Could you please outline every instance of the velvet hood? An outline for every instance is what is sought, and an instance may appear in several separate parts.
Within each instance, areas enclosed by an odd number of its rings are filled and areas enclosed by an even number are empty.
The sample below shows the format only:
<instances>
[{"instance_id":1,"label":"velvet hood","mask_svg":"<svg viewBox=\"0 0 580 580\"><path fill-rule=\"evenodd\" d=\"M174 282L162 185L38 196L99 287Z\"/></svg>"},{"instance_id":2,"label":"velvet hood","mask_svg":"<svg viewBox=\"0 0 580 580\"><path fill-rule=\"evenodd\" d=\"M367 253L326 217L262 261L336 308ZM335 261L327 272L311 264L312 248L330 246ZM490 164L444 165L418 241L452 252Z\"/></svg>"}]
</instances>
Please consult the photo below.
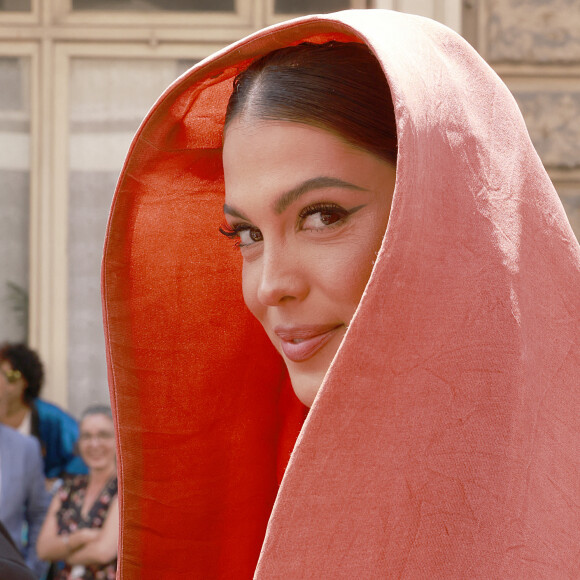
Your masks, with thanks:
<instances>
[{"instance_id":1,"label":"velvet hood","mask_svg":"<svg viewBox=\"0 0 580 580\"><path fill-rule=\"evenodd\" d=\"M121 527L119 564L121 579L191 579L404 578L559 579L580 577L580 249L556 193L534 149L514 99L495 73L459 35L429 19L382 10L353 10L330 15L301 18L264 29L201 62L177 80L155 104L134 139L113 201L103 261L103 305L112 402L116 424L119 459ZM282 45L331 40L365 42L380 61L393 95L399 143L396 186L387 231L360 305L310 412L293 395L283 361L244 305L241 293L241 259L219 232L224 194L221 150L224 115L234 76L254 59Z\"/></svg>"}]
</instances>

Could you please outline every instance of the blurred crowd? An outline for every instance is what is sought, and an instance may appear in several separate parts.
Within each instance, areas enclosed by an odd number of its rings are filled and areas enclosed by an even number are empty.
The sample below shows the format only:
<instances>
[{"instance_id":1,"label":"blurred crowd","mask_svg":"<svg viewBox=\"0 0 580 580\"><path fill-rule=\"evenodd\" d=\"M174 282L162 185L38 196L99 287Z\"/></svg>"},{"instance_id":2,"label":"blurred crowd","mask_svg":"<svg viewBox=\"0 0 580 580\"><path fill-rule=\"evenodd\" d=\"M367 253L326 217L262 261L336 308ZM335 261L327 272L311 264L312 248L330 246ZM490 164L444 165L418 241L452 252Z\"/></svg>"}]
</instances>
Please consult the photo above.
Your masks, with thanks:
<instances>
[{"instance_id":1,"label":"blurred crowd","mask_svg":"<svg viewBox=\"0 0 580 580\"><path fill-rule=\"evenodd\" d=\"M0 577L4 580L34 579L53 580L114 580L116 572L118 529L118 511L115 439L111 408L101 405L89 406L82 414L79 422L64 410L40 398L44 375L43 365L37 353L24 344L6 343L0 346Z\"/></svg>"}]
</instances>

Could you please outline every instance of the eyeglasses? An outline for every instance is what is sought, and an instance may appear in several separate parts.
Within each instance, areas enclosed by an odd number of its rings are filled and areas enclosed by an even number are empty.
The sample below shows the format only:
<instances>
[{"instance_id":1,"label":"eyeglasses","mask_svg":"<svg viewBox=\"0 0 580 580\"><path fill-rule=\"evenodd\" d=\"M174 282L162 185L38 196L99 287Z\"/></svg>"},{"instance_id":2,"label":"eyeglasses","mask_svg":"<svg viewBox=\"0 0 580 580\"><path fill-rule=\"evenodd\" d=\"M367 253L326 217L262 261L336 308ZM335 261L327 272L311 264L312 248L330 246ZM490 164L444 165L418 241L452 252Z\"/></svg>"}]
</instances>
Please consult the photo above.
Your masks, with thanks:
<instances>
[{"instance_id":1,"label":"eyeglasses","mask_svg":"<svg viewBox=\"0 0 580 580\"><path fill-rule=\"evenodd\" d=\"M0 371L7 381L9 383L14 383L18 381L18 380L22 378L22 374L19 370L9 369L11 370L6 370L1 367L0 366Z\"/></svg>"},{"instance_id":2,"label":"eyeglasses","mask_svg":"<svg viewBox=\"0 0 580 580\"><path fill-rule=\"evenodd\" d=\"M80 442L85 443L89 442L94 439L98 442L104 442L108 441L114 437L114 432L102 431L94 434L88 433L81 433L79 440Z\"/></svg>"}]
</instances>

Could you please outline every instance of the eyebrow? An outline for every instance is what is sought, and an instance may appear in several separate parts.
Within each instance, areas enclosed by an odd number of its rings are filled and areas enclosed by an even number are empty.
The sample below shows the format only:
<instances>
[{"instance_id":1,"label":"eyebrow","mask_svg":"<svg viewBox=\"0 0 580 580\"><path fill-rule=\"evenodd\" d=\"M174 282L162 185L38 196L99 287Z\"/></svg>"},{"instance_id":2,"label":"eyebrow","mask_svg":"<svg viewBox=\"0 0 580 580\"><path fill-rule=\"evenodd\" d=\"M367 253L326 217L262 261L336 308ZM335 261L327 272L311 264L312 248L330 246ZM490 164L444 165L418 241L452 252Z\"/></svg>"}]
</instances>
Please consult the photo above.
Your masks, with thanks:
<instances>
[{"instance_id":1,"label":"eyebrow","mask_svg":"<svg viewBox=\"0 0 580 580\"><path fill-rule=\"evenodd\" d=\"M273 207L276 214L281 214L293 203L301 196L313 190L334 187L338 187L362 191L368 191L367 189L334 177L320 176L305 181L296 187L285 192L274 202ZM223 209L224 213L244 220L249 221L246 217L233 207L225 203Z\"/></svg>"},{"instance_id":2,"label":"eyebrow","mask_svg":"<svg viewBox=\"0 0 580 580\"><path fill-rule=\"evenodd\" d=\"M223 212L230 215L234 217L237 217L243 220L248 221L249 221L246 217L231 206L227 205L229 204L224 204L223 207Z\"/></svg>"},{"instance_id":3,"label":"eyebrow","mask_svg":"<svg viewBox=\"0 0 580 580\"><path fill-rule=\"evenodd\" d=\"M368 191L361 187L334 177L321 176L307 180L296 187L284 193L274 202L273 207L274 211L278 214L283 213L287 207L297 200L298 198L312 190L333 187L339 187L348 189L352 189L360 191Z\"/></svg>"}]
</instances>

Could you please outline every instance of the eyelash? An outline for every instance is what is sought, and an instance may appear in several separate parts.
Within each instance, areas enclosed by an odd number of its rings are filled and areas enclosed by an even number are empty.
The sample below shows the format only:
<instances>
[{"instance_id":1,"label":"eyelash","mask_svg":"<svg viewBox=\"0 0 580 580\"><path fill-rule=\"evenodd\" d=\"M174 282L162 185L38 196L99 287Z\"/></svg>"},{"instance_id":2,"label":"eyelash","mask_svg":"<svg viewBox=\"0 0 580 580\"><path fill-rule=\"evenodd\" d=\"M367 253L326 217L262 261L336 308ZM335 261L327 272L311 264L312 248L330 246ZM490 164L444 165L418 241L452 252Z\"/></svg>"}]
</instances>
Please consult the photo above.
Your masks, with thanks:
<instances>
[{"instance_id":1,"label":"eyelash","mask_svg":"<svg viewBox=\"0 0 580 580\"><path fill-rule=\"evenodd\" d=\"M338 214L342 217L337 221L325 227L331 227L340 223L352 213L348 211L339 205L332 203L322 202L310 205L302 209L299 214L300 221L304 221L308 217L317 213L333 213Z\"/></svg>"},{"instance_id":2,"label":"eyelash","mask_svg":"<svg viewBox=\"0 0 580 580\"><path fill-rule=\"evenodd\" d=\"M311 215L319 213L335 213L341 216L338 220L320 229L325 229L334 227L342 223L354 210L349 211L338 205L333 203L328 203L323 202L310 205L302 209L298 215L300 223ZM229 238L234 240L234 244L237 249L243 247L248 244L241 244L240 235L241 232L254 229L260 231L249 224L237 224L232 227L225 221L219 228L220 233Z\"/></svg>"},{"instance_id":3,"label":"eyelash","mask_svg":"<svg viewBox=\"0 0 580 580\"><path fill-rule=\"evenodd\" d=\"M252 227L248 225L244 224L237 224L233 227L226 222L224 222L219 228L219 232L225 236L229 238L234 240L234 245L236 249L242 247L240 237L239 237L241 232L247 230L252 229Z\"/></svg>"}]
</instances>

